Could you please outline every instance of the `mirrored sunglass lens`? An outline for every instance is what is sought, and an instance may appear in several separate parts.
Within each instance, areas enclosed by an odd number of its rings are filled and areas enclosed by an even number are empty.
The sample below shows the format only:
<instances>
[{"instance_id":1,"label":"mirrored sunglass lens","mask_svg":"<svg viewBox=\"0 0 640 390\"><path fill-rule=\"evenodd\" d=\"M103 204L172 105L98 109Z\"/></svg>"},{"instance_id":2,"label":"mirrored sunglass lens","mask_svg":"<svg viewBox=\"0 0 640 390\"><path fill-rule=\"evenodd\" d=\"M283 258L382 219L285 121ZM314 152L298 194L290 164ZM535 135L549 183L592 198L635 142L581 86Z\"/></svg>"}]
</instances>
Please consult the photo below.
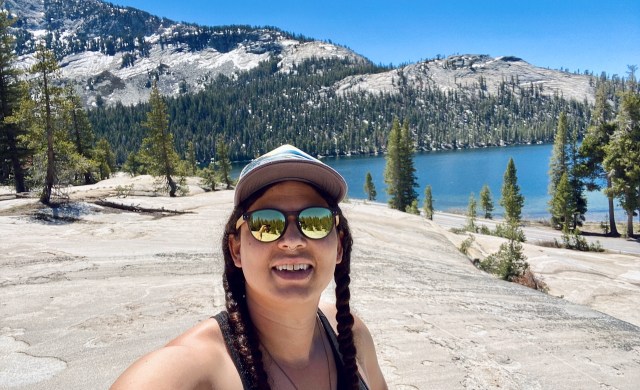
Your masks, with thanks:
<instances>
[{"instance_id":1,"label":"mirrored sunglass lens","mask_svg":"<svg viewBox=\"0 0 640 390\"><path fill-rule=\"evenodd\" d=\"M329 209L320 207L316 207L312 208L309 208L302 211L298 217L301 230L306 237L314 239L320 239L326 237L331 231L333 227L334 219L332 212Z\"/></svg>"},{"instance_id":2,"label":"mirrored sunglass lens","mask_svg":"<svg viewBox=\"0 0 640 390\"><path fill-rule=\"evenodd\" d=\"M285 221L285 216L280 212L276 210L260 210L252 213L248 221L249 227L252 234L255 238L263 242L267 242L274 241L280 237L284 229Z\"/></svg>"}]
</instances>

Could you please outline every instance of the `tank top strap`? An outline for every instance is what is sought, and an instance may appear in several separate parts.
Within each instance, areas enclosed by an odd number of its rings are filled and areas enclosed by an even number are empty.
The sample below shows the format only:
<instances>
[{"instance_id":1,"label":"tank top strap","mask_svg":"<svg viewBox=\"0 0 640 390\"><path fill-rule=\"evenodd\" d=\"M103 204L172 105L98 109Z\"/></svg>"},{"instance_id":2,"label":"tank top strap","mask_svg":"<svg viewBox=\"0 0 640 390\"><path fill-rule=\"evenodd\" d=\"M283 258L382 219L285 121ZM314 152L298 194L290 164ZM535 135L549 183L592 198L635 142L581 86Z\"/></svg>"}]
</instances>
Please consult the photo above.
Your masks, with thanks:
<instances>
[{"instance_id":1,"label":"tank top strap","mask_svg":"<svg viewBox=\"0 0 640 390\"><path fill-rule=\"evenodd\" d=\"M318 316L327 336L330 338L331 346L336 363L336 367L338 374L338 382L337 386L338 390L341 390L346 388L343 380L344 376L344 364L343 360L342 355L339 350L339 343L335 332L329 321L322 311L318 308ZM358 371L359 385L359 390L369 390L367 385L362 378Z\"/></svg>"},{"instance_id":2,"label":"tank top strap","mask_svg":"<svg viewBox=\"0 0 640 390\"><path fill-rule=\"evenodd\" d=\"M234 337L229 325L229 314L225 311L221 311L213 317L218 323L222 332L227 350L235 366L241 379L244 389L247 390L251 389L250 375L243 365L238 352L233 344Z\"/></svg>"}]
</instances>

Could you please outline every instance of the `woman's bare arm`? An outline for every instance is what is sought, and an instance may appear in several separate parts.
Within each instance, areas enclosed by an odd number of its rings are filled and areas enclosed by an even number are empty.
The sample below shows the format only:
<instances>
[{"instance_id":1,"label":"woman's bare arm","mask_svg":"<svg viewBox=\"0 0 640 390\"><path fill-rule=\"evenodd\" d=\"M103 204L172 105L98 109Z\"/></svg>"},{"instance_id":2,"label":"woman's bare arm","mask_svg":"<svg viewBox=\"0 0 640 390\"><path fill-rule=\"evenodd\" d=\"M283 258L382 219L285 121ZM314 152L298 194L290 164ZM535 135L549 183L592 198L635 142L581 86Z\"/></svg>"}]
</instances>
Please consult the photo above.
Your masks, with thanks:
<instances>
[{"instance_id":1,"label":"woman's bare arm","mask_svg":"<svg viewBox=\"0 0 640 390\"><path fill-rule=\"evenodd\" d=\"M197 325L162 348L144 356L131 365L116 381L112 386L110 390L149 389L182 389L186 390L211 389L241 389L242 387L237 371L227 352L219 326L215 320L209 319Z\"/></svg>"}]
</instances>

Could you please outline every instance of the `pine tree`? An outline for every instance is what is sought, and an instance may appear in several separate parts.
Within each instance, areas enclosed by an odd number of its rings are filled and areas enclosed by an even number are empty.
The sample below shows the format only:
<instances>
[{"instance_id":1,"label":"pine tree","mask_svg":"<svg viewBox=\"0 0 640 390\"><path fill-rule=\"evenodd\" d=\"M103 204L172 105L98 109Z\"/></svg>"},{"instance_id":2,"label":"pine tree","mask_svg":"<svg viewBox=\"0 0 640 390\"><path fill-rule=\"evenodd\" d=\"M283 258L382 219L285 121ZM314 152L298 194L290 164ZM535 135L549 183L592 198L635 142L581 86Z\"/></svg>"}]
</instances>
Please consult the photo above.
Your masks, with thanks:
<instances>
[{"instance_id":1,"label":"pine tree","mask_svg":"<svg viewBox=\"0 0 640 390\"><path fill-rule=\"evenodd\" d=\"M524 234L518 225L511 224L501 227L502 236L507 239L507 242L502 243L499 248L498 252L491 254L479 263L479 268L496 275L502 279L512 281L524 275L529 268L521 242L524 241Z\"/></svg>"},{"instance_id":2,"label":"pine tree","mask_svg":"<svg viewBox=\"0 0 640 390\"><path fill-rule=\"evenodd\" d=\"M196 174L198 170L198 166L196 157L196 153L193 141L189 141L187 145L186 156L186 162L187 174L192 175L192 176Z\"/></svg>"},{"instance_id":3,"label":"pine tree","mask_svg":"<svg viewBox=\"0 0 640 390\"><path fill-rule=\"evenodd\" d=\"M633 217L634 211L640 209L640 93L634 88L630 88L622 94L620 106L616 120L617 124L617 129L609 143L605 148L605 155L604 165L606 170L613 173L613 180L610 192L618 198L622 207L627 214L627 233L629 237L633 236Z\"/></svg>"},{"instance_id":4,"label":"pine tree","mask_svg":"<svg viewBox=\"0 0 640 390\"><path fill-rule=\"evenodd\" d=\"M522 244L517 239L510 239L505 243L501 244L498 252L488 257L485 261L489 260L496 264L495 273L501 278L505 280L511 281L525 274L529 267L529 264L527 263Z\"/></svg>"},{"instance_id":5,"label":"pine tree","mask_svg":"<svg viewBox=\"0 0 640 390\"><path fill-rule=\"evenodd\" d=\"M552 155L550 161L550 169L549 174L550 178L549 191L551 198L549 202L549 210L551 214L552 225L559 227L564 230L567 229L572 230L584 220L584 215L586 211L586 201L583 194L583 185L580 178L577 145L577 132L575 128L571 131L568 130L566 114L562 112L559 117ZM567 181L571 191L571 203L575 206L574 212L569 219L565 219L565 213L554 214L557 210L552 204L559 181L565 173L567 176ZM565 225L570 225L570 227L565 227Z\"/></svg>"},{"instance_id":6,"label":"pine tree","mask_svg":"<svg viewBox=\"0 0 640 390\"><path fill-rule=\"evenodd\" d=\"M101 180L108 179L115 170L116 169L115 160L115 153L112 151L111 146L105 138L101 138L97 143L94 149L94 159L98 167L98 173ZM130 155L134 155L133 153Z\"/></svg>"},{"instance_id":7,"label":"pine tree","mask_svg":"<svg viewBox=\"0 0 640 390\"><path fill-rule=\"evenodd\" d=\"M218 176L215 170L215 163L212 162L206 167L202 169L199 173L200 176L204 185L209 187L211 191L216 191L217 176Z\"/></svg>"},{"instance_id":8,"label":"pine tree","mask_svg":"<svg viewBox=\"0 0 640 390\"><path fill-rule=\"evenodd\" d=\"M576 210L576 206L572 194L572 190L569 181L567 173L565 172L558 183L552 197L551 201L549 202L552 215L556 215L560 221L570 221ZM572 230L568 223L562 223L562 230L564 233L568 233Z\"/></svg>"},{"instance_id":9,"label":"pine tree","mask_svg":"<svg viewBox=\"0 0 640 390\"><path fill-rule=\"evenodd\" d=\"M432 194L432 189L431 185L427 185L425 189L425 198L423 206L423 210L426 218L430 220L433 220L434 210L433 202L434 204L434 202Z\"/></svg>"},{"instance_id":10,"label":"pine tree","mask_svg":"<svg viewBox=\"0 0 640 390\"><path fill-rule=\"evenodd\" d=\"M52 51L48 50L43 46L40 46L36 52L36 63L30 72L39 75L41 99L44 104L44 115L43 122L45 135L47 144L46 161L46 176L43 191L40 200L47 205L50 201L52 188L55 183L55 158L56 156L54 148L54 122L52 106L55 104L51 99L56 97L60 92L57 88L51 85L52 79L58 76L58 65L56 60Z\"/></svg>"},{"instance_id":11,"label":"pine tree","mask_svg":"<svg viewBox=\"0 0 640 390\"><path fill-rule=\"evenodd\" d=\"M517 172L513 158L510 158L504 175L501 195L500 204L505 210L505 220L510 225L518 225L521 220L521 214L524 203L524 198L520 193L520 188L517 182Z\"/></svg>"},{"instance_id":12,"label":"pine tree","mask_svg":"<svg viewBox=\"0 0 640 390\"><path fill-rule=\"evenodd\" d=\"M480 202L481 208L484 213L484 218L488 219L492 219L492 211L494 210L494 206L489 186L486 183L482 188L480 192Z\"/></svg>"},{"instance_id":13,"label":"pine tree","mask_svg":"<svg viewBox=\"0 0 640 390\"><path fill-rule=\"evenodd\" d=\"M580 172L582 164L578 144L579 135L577 127L573 127L570 133L570 146L569 165L568 178L572 199L572 204L576 206L571 219L571 229L576 230L578 226L581 226L585 220L585 215L587 211L587 201L584 192L585 185L581 177L581 172Z\"/></svg>"},{"instance_id":14,"label":"pine tree","mask_svg":"<svg viewBox=\"0 0 640 390\"><path fill-rule=\"evenodd\" d=\"M568 168L568 157L569 153L568 136L568 131L566 121L566 115L563 111L560 115L554 140L552 155L550 159L550 164L549 175L550 181L548 191L552 199L554 198L558 184L562 176L567 174ZM563 214L554 214L554 208L550 199L549 204L549 210L551 214L551 220L552 226L564 229L564 227L569 221L563 219Z\"/></svg>"},{"instance_id":15,"label":"pine tree","mask_svg":"<svg viewBox=\"0 0 640 390\"><path fill-rule=\"evenodd\" d=\"M554 141L552 154L549 165L549 175L550 179L549 188L549 194L553 194L558 183L563 174L568 171L569 141L568 143L569 136L566 115L563 111L559 117Z\"/></svg>"},{"instance_id":16,"label":"pine tree","mask_svg":"<svg viewBox=\"0 0 640 390\"><path fill-rule=\"evenodd\" d=\"M59 184L71 184L78 171L86 168L69 138L69 133L65 125L65 110L68 105L61 88L55 85L55 80L59 75L58 64L52 51L47 49L42 45L38 45L35 54L35 64L28 70L33 76L30 81L30 91L20 102L19 108L14 117L16 123L29 131L23 138L28 147L34 151L33 163L30 169L30 179L35 186L43 186L39 201L45 204L50 204L53 193L53 187Z\"/></svg>"},{"instance_id":17,"label":"pine tree","mask_svg":"<svg viewBox=\"0 0 640 390\"><path fill-rule=\"evenodd\" d=\"M375 201L377 194L374 183L373 182L372 176L370 172L367 172L365 179L364 190L367 195L367 200L371 201Z\"/></svg>"},{"instance_id":18,"label":"pine tree","mask_svg":"<svg viewBox=\"0 0 640 390\"><path fill-rule=\"evenodd\" d=\"M605 149L616 129L616 123L612 122L613 116L613 111L608 101L607 88L607 84L602 80L597 87L595 105L592 116L592 121L589 127L579 150L581 158L581 162L579 170L582 179L586 180L585 184L588 190L592 191L601 189L600 180L604 179L606 182L606 188L605 193L608 199L609 236L619 236L616 225L614 209L614 195L611 190L612 188L612 176L604 169Z\"/></svg>"},{"instance_id":19,"label":"pine tree","mask_svg":"<svg viewBox=\"0 0 640 390\"><path fill-rule=\"evenodd\" d=\"M504 175L502 187L502 196L500 200L500 205L504 207L506 223L498 226L496 230L501 232L500 236L507 238L508 242L501 244L500 248L498 252L489 256L480 263L480 268L484 269L497 275L506 280L512 280L521 276L525 273L529 266L526 260L521 242L525 240L525 236L519 225L521 218L521 213L524 202L524 198L520 193L520 189L517 183L517 172L513 158L510 158Z\"/></svg>"},{"instance_id":20,"label":"pine tree","mask_svg":"<svg viewBox=\"0 0 640 390\"><path fill-rule=\"evenodd\" d=\"M84 184L90 184L95 181L92 176L92 170L96 163L93 159L93 155L94 134L86 112L82 106L80 98L71 88L66 89L66 101L64 107L65 126L69 132L69 137L75 147L75 151L79 158L77 165L84 168L80 173L84 178Z\"/></svg>"},{"instance_id":21,"label":"pine tree","mask_svg":"<svg viewBox=\"0 0 640 390\"><path fill-rule=\"evenodd\" d=\"M473 232L476 232L477 204L474 193L471 193L469 199L467 211L467 224L466 229Z\"/></svg>"},{"instance_id":22,"label":"pine tree","mask_svg":"<svg viewBox=\"0 0 640 390\"><path fill-rule=\"evenodd\" d=\"M233 183L230 176L231 172L231 162L229 156L229 149L222 135L218 135L216 142L216 159L215 166L220 178L220 181L226 185L226 189L230 189L232 187Z\"/></svg>"},{"instance_id":23,"label":"pine tree","mask_svg":"<svg viewBox=\"0 0 640 390\"><path fill-rule=\"evenodd\" d=\"M168 188L170 197L175 197L178 189L178 185L175 181L172 176L178 174L178 169L180 164L180 160L174 146L173 136L169 131L169 121L166 104L160 94L156 83L154 82L149 100L150 110L147 114L147 120L141 125L148 130L148 136L144 138L140 152L140 156L151 175L163 177Z\"/></svg>"},{"instance_id":24,"label":"pine tree","mask_svg":"<svg viewBox=\"0 0 640 390\"><path fill-rule=\"evenodd\" d=\"M8 12L2 11L0 15L0 182L5 181L12 173L16 192L27 192L23 165L31 152L19 142L19 138L24 136L26 132L12 116L18 106L21 95L21 89L19 79L20 72L16 69L15 43L15 39L9 29L14 22L9 17ZM0 0L0 9L4 9L4 1Z\"/></svg>"},{"instance_id":25,"label":"pine tree","mask_svg":"<svg viewBox=\"0 0 640 390\"><path fill-rule=\"evenodd\" d=\"M404 211L418 198L414 188L418 186L413 161L413 142L410 134L408 122L405 121L401 128L398 120L394 119L391 131L388 138L385 172L385 182L387 185L387 192L389 195L389 204L391 208Z\"/></svg>"},{"instance_id":26,"label":"pine tree","mask_svg":"<svg viewBox=\"0 0 640 390\"><path fill-rule=\"evenodd\" d=\"M408 121L404 121L401 132L400 164L401 179L399 184L402 191L402 203L405 205L412 205L417 199L418 195L414 188L418 187L416 175L415 174L416 170L414 166L413 156L415 152L413 141L410 131Z\"/></svg>"},{"instance_id":27,"label":"pine tree","mask_svg":"<svg viewBox=\"0 0 640 390\"><path fill-rule=\"evenodd\" d=\"M404 210L404 207L401 208L400 191L400 177L401 173L400 166L400 152L401 134L399 121L394 119L391 130L388 136L387 145L386 164L384 174L384 181L387 186L386 191L389 196L388 204L393 209L397 209Z\"/></svg>"},{"instance_id":28,"label":"pine tree","mask_svg":"<svg viewBox=\"0 0 640 390\"><path fill-rule=\"evenodd\" d=\"M126 160L122 166L123 171L133 176L146 173L146 169L144 166L138 153L134 152L130 152L127 156Z\"/></svg>"}]
</instances>

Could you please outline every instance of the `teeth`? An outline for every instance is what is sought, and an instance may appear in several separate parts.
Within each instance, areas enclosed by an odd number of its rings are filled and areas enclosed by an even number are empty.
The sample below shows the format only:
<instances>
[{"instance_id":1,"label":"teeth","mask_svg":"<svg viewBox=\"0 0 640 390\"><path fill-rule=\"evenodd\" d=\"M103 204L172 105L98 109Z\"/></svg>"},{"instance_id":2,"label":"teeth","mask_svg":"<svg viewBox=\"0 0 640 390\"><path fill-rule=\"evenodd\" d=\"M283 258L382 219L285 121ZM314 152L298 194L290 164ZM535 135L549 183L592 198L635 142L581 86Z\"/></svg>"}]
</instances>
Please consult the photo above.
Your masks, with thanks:
<instances>
[{"instance_id":1,"label":"teeth","mask_svg":"<svg viewBox=\"0 0 640 390\"><path fill-rule=\"evenodd\" d=\"M279 271L285 271L283 270L290 271L307 270L310 266L307 264L288 264L284 265L279 265L275 268Z\"/></svg>"}]
</instances>

